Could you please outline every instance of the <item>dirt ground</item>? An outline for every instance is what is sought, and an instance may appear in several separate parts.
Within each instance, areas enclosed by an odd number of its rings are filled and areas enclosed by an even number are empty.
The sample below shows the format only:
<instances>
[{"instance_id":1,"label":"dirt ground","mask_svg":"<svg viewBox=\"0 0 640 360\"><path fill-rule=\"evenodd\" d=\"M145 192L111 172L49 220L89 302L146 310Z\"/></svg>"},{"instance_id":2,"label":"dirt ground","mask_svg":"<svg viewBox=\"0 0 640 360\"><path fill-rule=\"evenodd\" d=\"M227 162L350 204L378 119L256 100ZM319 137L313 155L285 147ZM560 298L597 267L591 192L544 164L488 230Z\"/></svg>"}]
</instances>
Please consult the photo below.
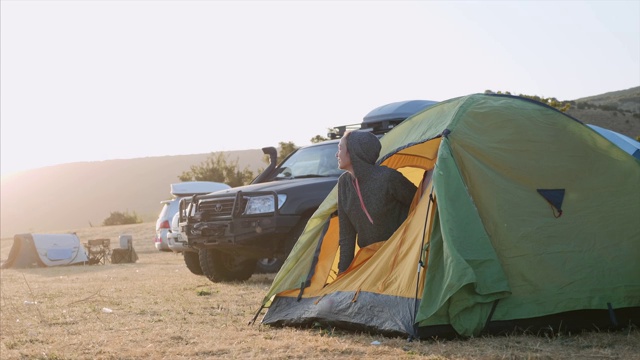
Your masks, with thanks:
<instances>
[{"instance_id":1,"label":"dirt ground","mask_svg":"<svg viewBox=\"0 0 640 360\"><path fill-rule=\"evenodd\" d=\"M4 269L0 271L0 359L301 359L372 359L633 359L640 359L640 329L630 328L616 332L559 333L552 336L518 335L473 338L466 340L426 340L418 341L324 328L301 329L293 328L276 328L260 325L260 315L256 324L250 324L271 284L274 275L255 275L246 282L215 284L203 277L190 274L180 254L157 251L152 243L154 223L135 225L74 229L83 243L90 239L108 237L115 243L120 234L132 234L139 260L135 263L24 269ZM0 241L0 260L5 261L13 242L10 237Z\"/></svg>"}]
</instances>

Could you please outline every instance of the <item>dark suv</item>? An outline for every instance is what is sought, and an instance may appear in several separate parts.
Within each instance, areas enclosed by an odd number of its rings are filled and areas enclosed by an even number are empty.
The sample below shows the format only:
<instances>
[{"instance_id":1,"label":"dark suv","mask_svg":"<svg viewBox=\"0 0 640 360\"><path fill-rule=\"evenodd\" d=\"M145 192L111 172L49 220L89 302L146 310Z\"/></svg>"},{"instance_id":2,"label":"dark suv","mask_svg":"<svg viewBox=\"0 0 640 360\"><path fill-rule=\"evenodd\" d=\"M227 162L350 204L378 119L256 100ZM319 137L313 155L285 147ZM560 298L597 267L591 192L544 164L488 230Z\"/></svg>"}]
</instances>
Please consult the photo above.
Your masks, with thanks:
<instances>
[{"instance_id":1,"label":"dark suv","mask_svg":"<svg viewBox=\"0 0 640 360\"><path fill-rule=\"evenodd\" d=\"M343 171L338 168L336 156L338 140L332 140L300 148L285 159L278 167L273 162L252 184L204 195L194 197L191 202L191 207L184 214L192 214L180 223L187 236L189 246L199 249L200 264L204 274L214 282L225 281L246 280L255 272L257 259L270 258L277 259L280 264L286 257L312 214L336 184L338 178ZM274 148L264 149L270 153L272 159L276 158Z\"/></svg>"},{"instance_id":2,"label":"dark suv","mask_svg":"<svg viewBox=\"0 0 640 360\"><path fill-rule=\"evenodd\" d=\"M345 130L355 126L347 125L335 129L329 136L334 139L300 148L291 154L280 164L276 166L277 155L274 148L264 148L264 152L270 156L271 162L268 168L249 185L228 189L205 195L196 195L189 202L188 208L184 209L186 202L182 203L180 226L188 239L188 246L198 249L200 265L204 274L213 282L246 280L255 272L258 259L275 259L272 265L277 270L292 249L308 220L336 184L343 171L338 168L336 156L338 142ZM411 115L436 103L432 101L416 100L384 105L370 112L356 128L371 131L380 136Z\"/></svg>"}]
</instances>

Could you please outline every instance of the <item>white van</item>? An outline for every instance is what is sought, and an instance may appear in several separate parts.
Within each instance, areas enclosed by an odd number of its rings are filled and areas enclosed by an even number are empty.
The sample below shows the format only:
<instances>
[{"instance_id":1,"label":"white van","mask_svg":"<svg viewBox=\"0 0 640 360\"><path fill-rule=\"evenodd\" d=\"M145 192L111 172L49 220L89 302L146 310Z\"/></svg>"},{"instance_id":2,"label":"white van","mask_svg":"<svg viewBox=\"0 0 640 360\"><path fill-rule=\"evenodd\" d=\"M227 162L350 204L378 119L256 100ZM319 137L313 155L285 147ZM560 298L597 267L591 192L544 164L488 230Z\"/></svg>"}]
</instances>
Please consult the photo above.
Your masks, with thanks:
<instances>
[{"instance_id":1,"label":"white van","mask_svg":"<svg viewBox=\"0 0 640 360\"><path fill-rule=\"evenodd\" d=\"M198 194L206 194L221 190L230 189L229 185L220 182L198 181L190 181L188 182L175 183L170 185L170 192L173 198L169 200L161 201L162 208L156 223L156 235L154 239L154 243L157 250L162 251L174 251L169 247L168 234L171 229L171 223L175 214L178 212L180 199L185 197L189 197Z\"/></svg>"}]
</instances>

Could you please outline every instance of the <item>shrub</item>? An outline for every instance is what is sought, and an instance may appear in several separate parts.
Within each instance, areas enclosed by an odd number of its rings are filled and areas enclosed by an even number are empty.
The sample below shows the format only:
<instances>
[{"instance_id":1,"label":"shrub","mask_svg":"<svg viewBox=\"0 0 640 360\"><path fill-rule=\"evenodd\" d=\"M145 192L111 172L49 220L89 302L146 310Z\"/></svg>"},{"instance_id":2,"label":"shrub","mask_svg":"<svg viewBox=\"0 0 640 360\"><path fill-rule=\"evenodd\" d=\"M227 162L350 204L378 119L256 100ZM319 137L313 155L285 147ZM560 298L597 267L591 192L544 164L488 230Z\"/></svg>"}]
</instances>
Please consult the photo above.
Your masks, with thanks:
<instances>
[{"instance_id":1,"label":"shrub","mask_svg":"<svg viewBox=\"0 0 640 360\"><path fill-rule=\"evenodd\" d=\"M185 171L178 177L180 181L209 181L225 183L232 187L244 185L250 183L254 177L253 172L247 167L242 170L239 169L238 160L234 162L228 160L223 152L213 153L204 161L197 165L192 165L189 171Z\"/></svg>"},{"instance_id":2,"label":"shrub","mask_svg":"<svg viewBox=\"0 0 640 360\"><path fill-rule=\"evenodd\" d=\"M109 217L104 220L103 223L104 226L118 225L135 224L142 223L142 221L136 213L129 214L128 212L119 212L111 212Z\"/></svg>"},{"instance_id":3,"label":"shrub","mask_svg":"<svg viewBox=\"0 0 640 360\"><path fill-rule=\"evenodd\" d=\"M617 111L618 108L617 107L615 104L603 104L605 105L600 105L599 108L606 111Z\"/></svg>"}]
</instances>

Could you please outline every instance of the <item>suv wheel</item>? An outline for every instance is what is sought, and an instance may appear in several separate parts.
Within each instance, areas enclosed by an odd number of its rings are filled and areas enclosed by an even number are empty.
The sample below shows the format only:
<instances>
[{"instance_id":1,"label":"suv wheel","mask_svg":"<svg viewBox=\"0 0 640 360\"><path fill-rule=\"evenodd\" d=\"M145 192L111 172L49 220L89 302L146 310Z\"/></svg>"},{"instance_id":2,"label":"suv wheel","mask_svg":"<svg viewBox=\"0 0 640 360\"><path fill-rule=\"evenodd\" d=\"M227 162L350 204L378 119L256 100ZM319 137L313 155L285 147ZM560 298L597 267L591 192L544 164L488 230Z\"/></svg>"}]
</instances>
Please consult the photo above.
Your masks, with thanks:
<instances>
[{"instance_id":1,"label":"suv wheel","mask_svg":"<svg viewBox=\"0 0 640 360\"><path fill-rule=\"evenodd\" d=\"M256 265L256 258L248 258L232 255L211 249L200 249L198 253L200 265L204 275L213 282L220 282L243 281L249 279L255 271Z\"/></svg>"},{"instance_id":2,"label":"suv wheel","mask_svg":"<svg viewBox=\"0 0 640 360\"><path fill-rule=\"evenodd\" d=\"M281 256L279 257L265 258L259 259L256 265L256 273L274 273L278 271L281 267L284 261L284 260Z\"/></svg>"},{"instance_id":3,"label":"suv wheel","mask_svg":"<svg viewBox=\"0 0 640 360\"><path fill-rule=\"evenodd\" d=\"M306 217L301 218L297 225L292 230L285 240L283 244L281 244L280 251L272 258L263 258L258 260L256 266L256 273L275 273L279 271L304 229L310 217L304 216Z\"/></svg>"},{"instance_id":4,"label":"suv wheel","mask_svg":"<svg viewBox=\"0 0 640 360\"><path fill-rule=\"evenodd\" d=\"M202 269L200 265L199 255L198 252L190 251L183 251L184 261L187 267L193 274L198 275L203 275L203 273Z\"/></svg>"}]
</instances>

